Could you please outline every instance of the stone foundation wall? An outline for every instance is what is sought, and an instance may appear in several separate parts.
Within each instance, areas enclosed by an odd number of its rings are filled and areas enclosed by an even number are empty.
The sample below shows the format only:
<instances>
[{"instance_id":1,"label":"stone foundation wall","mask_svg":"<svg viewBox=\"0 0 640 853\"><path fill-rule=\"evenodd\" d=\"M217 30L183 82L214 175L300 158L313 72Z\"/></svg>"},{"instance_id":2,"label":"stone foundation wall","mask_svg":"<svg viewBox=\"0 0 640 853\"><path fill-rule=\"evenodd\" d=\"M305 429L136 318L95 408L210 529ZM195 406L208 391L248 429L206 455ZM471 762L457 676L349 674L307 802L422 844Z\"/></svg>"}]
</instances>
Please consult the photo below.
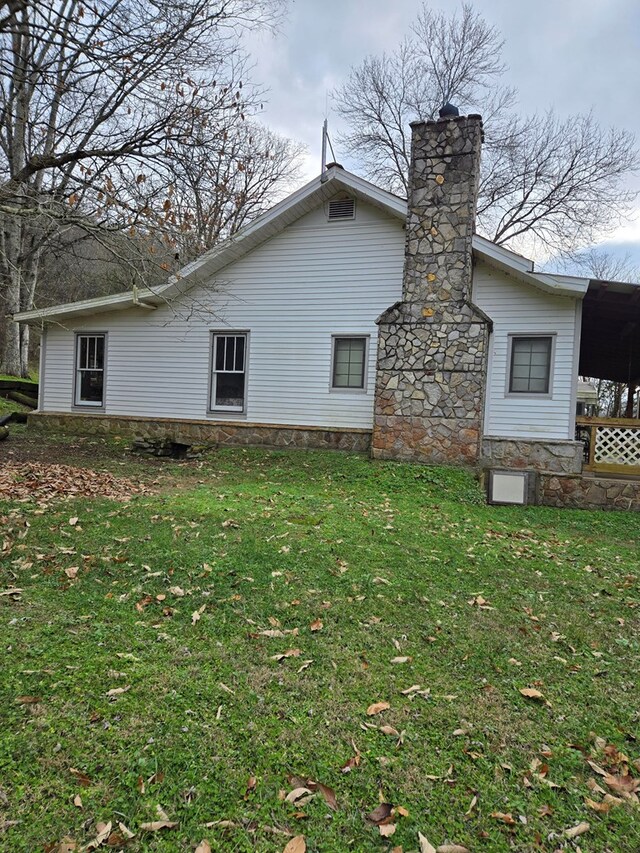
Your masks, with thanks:
<instances>
[{"instance_id":1,"label":"stone foundation wall","mask_svg":"<svg viewBox=\"0 0 640 853\"><path fill-rule=\"evenodd\" d=\"M556 440L539 441L528 439L510 439L499 437L483 437L481 466L496 468L532 469L543 472L551 472L571 474L581 474L583 461L583 442Z\"/></svg>"},{"instance_id":2,"label":"stone foundation wall","mask_svg":"<svg viewBox=\"0 0 640 853\"><path fill-rule=\"evenodd\" d=\"M370 452L371 434L369 430L345 428L326 428L310 426L273 425L247 423L170 419L151 419L126 416L115 416L95 414L39 413L29 414L28 423L30 429L43 432L59 431L74 434L116 435L153 440L163 438L179 443L218 446L255 446L275 448L320 449L360 452Z\"/></svg>"},{"instance_id":3,"label":"stone foundation wall","mask_svg":"<svg viewBox=\"0 0 640 853\"><path fill-rule=\"evenodd\" d=\"M547 506L562 508L622 510L640 511L640 481L586 476L541 474L539 480L539 495L540 503Z\"/></svg>"}]
</instances>

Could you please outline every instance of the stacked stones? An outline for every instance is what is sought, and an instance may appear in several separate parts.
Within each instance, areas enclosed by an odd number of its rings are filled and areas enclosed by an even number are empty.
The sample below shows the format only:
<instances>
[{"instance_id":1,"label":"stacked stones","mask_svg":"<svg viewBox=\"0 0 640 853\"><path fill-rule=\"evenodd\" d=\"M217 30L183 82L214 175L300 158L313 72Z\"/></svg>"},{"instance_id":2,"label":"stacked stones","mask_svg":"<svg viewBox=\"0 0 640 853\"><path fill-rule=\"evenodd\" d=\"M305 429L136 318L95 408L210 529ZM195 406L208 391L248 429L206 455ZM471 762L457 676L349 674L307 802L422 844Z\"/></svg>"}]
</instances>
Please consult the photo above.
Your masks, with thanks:
<instances>
[{"instance_id":1,"label":"stacked stones","mask_svg":"<svg viewBox=\"0 0 640 853\"><path fill-rule=\"evenodd\" d=\"M372 445L373 456L438 463L474 464L479 458L486 371L486 355L490 320L471 301L472 273L472 246L483 134L481 116L470 115L412 124L412 148L402 300L378 317L379 333L375 415Z\"/></svg>"}]
</instances>

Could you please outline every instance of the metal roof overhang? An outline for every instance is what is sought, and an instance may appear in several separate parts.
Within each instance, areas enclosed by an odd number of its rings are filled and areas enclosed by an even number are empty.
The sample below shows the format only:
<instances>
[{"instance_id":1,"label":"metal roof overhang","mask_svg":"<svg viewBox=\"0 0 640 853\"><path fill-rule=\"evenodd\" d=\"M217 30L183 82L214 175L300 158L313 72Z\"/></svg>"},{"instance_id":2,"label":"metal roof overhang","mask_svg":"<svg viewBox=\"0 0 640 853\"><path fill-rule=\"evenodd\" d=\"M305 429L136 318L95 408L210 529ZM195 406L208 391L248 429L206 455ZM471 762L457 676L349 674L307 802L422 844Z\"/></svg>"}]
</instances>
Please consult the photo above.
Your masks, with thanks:
<instances>
[{"instance_id":1,"label":"metal roof overhang","mask_svg":"<svg viewBox=\"0 0 640 853\"><path fill-rule=\"evenodd\" d=\"M579 372L583 376L629 383L640 383L640 284L635 284L601 280L591 280L582 304L582 323Z\"/></svg>"}]
</instances>

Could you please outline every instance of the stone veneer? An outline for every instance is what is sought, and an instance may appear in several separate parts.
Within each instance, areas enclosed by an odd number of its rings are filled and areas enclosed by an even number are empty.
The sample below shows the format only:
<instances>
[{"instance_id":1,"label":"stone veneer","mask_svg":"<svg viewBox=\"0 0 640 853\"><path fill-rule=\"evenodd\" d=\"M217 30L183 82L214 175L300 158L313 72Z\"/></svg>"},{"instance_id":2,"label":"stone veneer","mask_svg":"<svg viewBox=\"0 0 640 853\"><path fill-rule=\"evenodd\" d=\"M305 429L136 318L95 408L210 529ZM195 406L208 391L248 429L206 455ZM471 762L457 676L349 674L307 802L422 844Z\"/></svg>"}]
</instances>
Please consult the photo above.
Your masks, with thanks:
<instances>
[{"instance_id":1,"label":"stone veneer","mask_svg":"<svg viewBox=\"0 0 640 853\"><path fill-rule=\"evenodd\" d=\"M525 469L547 472L578 474L582 472L584 443L579 441L557 440L511 439L500 437L483 437L482 442L482 458L479 465L486 468Z\"/></svg>"},{"instance_id":2,"label":"stone veneer","mask_svg":"<svg viewBox=\"0 0 640 853\"><path fill-rule=\"evenodd\" d=\"M360 452L369 452L371 436L370 430L349 428L328 428L309 426L271 425L235 422L167 419L152 419L139 417L96 414L40 413L29 414L28 423L31 430L45 432L63 431L68 434L120 435L134 438L151 439L167 438L177 443L219 446L258 446L274 448L321 449Z\"/></svg>"},{"instance_id":3,"label":"stone veneer","mask_svg":"<svg viewBox=\"0 0 640 853\"><path fill-rule=\"evenodd\" d=\"M385 311L378 319L379 332L372 455L377 458L390 458L442 464L475 464L479 458L486 373L486 357L490 319L471 302L472 272L472 246L483 130L480 115L412 123L412 147L402 300Z\"/></svg>"},{"instance_id":4,"label":"stone veneer","mask_svg":"<svg viewBox=\"0 0 640 853\"><path fill-rule=\"evenodd\" d=\"M539 502L543 505L560 508L618 510L640 511L640 481L620 478L608 478L585 475L541 474L539 478Z\"/></svg>"}]
</instances>

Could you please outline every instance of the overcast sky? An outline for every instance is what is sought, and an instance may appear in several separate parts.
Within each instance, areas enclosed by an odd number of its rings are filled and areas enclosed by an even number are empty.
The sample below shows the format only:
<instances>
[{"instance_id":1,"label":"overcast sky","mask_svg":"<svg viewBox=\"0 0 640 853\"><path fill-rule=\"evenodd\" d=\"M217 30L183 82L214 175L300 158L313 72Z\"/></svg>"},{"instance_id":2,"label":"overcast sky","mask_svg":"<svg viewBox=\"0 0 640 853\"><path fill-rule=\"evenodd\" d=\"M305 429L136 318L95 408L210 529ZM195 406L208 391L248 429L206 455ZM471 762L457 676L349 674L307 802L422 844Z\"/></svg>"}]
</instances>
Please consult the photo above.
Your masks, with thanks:
<instances>
[{"instance_id":1,"label":"overcast sky","mask_svg":"<svg viewBox=\"0 0 640 853\"><path fill-rule=\"evenodd\" d=\"M473 6L501 31L505 39L504 57L508 68L505 82L519 89L519 108L523 113L554 107L560 115L592 110L601 123L625 128L640 136L640 0L476 0ZM309 150L305 171L308 179L320 172L321 127L326 114L333 143L342 125L332 108L330 92L347 78L351 66L360 63L365 56L392 50L409 30L422 0L290 0L288 16L277 35L263 33L251 36L248 45L256 66L252 78L270 89L263 116L266 124L283 134L304 142ZM640 266L640 204L635 218L617 233L610 246L623 255L627 250ZM461 5L453 0L440 0L430 6L451 13ZM348 168L355 166L336 145L336 158ZM640 187L640 175L633 184Z\"/></svg>"}]
</instances>

